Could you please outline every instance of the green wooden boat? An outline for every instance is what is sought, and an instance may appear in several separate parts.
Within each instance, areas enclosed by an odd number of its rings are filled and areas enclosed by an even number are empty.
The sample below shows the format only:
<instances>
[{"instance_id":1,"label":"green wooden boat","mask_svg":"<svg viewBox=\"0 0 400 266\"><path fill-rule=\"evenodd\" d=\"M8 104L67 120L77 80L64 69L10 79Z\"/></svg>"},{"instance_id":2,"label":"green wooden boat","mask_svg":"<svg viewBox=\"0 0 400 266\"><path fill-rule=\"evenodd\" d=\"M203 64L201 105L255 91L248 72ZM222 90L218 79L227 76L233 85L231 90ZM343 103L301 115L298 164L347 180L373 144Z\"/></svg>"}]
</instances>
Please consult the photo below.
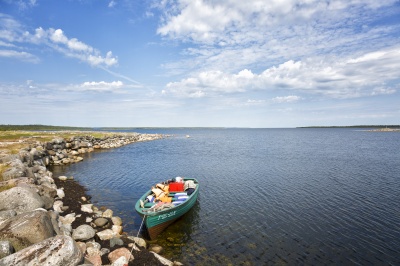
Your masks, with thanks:
<instances>
[{"instance_id":1,"label":"green wooden boat","mask_svg":"<svg viewBox=\"0 0 400 266\"><path fill-rule=\"evenodd\" d=\"M147 197L153 193L151 189L148 191L136 202L135 207L136 210L143 219L142 226L144 223L144 228L147 232L147 234L150 239L154 239L166 228L175 221L182 216L192 208L196 202L198 197L199 191L199 184L196 178L183 178L184 181L192 180L196 186L194 191L186 200L181 203L177 205L174 204L174 200L171 204L165 204L165 208L163 208L163 204L159 203L144 203ZM173 197L175 193L170 191L169 196Z\"/></svg>"}]
</instances>

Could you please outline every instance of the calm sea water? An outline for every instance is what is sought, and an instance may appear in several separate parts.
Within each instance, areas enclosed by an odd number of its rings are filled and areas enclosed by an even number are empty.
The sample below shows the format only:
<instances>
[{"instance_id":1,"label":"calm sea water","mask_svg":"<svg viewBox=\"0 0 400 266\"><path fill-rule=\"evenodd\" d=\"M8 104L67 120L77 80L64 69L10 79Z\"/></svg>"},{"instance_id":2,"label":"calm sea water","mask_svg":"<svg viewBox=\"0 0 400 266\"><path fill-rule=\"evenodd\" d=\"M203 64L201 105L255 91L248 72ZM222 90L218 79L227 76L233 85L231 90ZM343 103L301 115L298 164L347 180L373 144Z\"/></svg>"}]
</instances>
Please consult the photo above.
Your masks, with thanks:
<instances>
[{"instance_id":1,"label":"calm sea water","mask_svg":"<svg viewBox=\"0 0 400 266\"><path fill-rule=\"evenodd\" d=\"M71 166L54 168L54 174L72 175L88 189L94 203L113 209L115 214L122 217L125 224L124 230L136 236L142 219L134 212L134 204L142 194L158 181L178 176L197 177L202 184L198 201L192 210L158 237L157 242L165 248L164 256L191 265L291 265L295 264L334 265L400 265L400 133L382 132L371 132L349 129L160 129L136 131L140 132L174 134L170 138L149 142L137 143L116 149L92 153L82 162Z\"/></svg>"}]
</instances>

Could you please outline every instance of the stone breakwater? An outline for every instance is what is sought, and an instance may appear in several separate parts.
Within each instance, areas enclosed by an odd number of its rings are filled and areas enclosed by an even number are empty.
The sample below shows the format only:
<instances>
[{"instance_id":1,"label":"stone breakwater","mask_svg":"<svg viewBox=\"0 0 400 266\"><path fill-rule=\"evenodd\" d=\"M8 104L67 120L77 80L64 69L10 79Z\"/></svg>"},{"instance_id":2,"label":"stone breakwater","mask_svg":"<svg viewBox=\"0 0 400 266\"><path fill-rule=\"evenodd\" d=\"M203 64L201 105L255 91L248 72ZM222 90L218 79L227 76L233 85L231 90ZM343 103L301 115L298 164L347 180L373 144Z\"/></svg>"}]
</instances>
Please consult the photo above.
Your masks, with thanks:
<instances>
[{"instance_id":1,"label":"stone breakwater","mask_svg":"<svg viewBox=\"0 0 400 266\"><path fill-rule=\"evenodd\" d=\"M160 134L147 134L131 133L114 135L101 138L96 138L92 136L76 136L66 139L57 137L48 142L31 142L28 147L21 149L17 155L7 155L0 158L0 164L5 165L6 169L2 175L0 198L0 265L102 265L182 265L178 262L172 262L149 250L144 239L127 235L122 232L122 222L120 218L113 215L113 211L109 209L100 209L90 203L90 199L83 196L78 200L68 201L69 197L76 196L66 194L63 188L56 185L74 178L62 176L55 178L46 166L53 165L64 165L79 162L83 160L82 154L91 152L97 149L117 148L134 142L147 141L163 138ZM76 212L71 212L71 207L63 203L68 202L72 205L77 203ZM153 250L160 250L159 246Z\"/></svg>"}]
</instances>

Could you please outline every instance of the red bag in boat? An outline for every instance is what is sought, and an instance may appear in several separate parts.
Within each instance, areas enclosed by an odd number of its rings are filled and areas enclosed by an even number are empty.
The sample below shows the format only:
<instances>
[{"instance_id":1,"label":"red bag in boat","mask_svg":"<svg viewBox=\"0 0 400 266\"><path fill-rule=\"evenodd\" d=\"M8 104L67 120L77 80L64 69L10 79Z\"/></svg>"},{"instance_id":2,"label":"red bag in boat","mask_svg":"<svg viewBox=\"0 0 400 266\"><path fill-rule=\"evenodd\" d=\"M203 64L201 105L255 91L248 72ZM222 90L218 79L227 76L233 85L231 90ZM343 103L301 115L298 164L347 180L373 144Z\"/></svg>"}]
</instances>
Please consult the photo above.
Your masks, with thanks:
<instances>
[{"instance_id":1,"label":"red bag in boat","mask_svg":"<svg viewBox=\"0 0 400 266\"><path fill-rule=\"evenodd\" d=\"M169 191L172 192L183 192L184 190L184 183L182 182L171 182L173 183L169 183Z\"/></svg>"}]
</instances>

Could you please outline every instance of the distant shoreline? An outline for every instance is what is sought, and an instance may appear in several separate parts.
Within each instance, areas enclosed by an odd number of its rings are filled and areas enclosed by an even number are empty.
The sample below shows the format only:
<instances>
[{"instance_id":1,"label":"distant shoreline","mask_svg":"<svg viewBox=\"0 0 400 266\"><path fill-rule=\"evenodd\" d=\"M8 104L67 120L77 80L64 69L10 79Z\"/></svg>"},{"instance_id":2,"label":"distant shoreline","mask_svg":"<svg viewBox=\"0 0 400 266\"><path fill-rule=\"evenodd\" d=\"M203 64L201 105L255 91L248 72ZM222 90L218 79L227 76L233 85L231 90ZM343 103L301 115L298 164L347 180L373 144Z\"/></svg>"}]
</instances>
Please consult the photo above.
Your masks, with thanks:
<instances>
[{"instance_id":1,"label":"distant shoreline","mask_svg":"<svg viewBox=\"0 0 400 266\"><path fill-rule=\"evenodd\" d=\"M261 129L263 128L247 127L183 127L185 126L179 127L82 127L62 126L40 125L10 125L0 124L0 131L18 131L22 130L29 131L79 131L83 132L94 131L98 132L107 131L132 130L139 129ZM350 126L313 126L291 127L294 128L352 128L361 128L380 129L377 131L397 131L395 130L385 130L388 129L400 129L400 125L354 125ZM269 129L268 127L263 129Z\"/></svg>"},{"instance_id":2,"label":"distant shoreline","mask_svg":"<svg viewBox=\"0 0 400 266\"><path fill-rule=\"evenodd\" d=\"M354 125L352 126L315 126L297 127L298 128L372 128L377 131L395 131L400 130L400 125Z\"/></svg>"}]
</instances>

